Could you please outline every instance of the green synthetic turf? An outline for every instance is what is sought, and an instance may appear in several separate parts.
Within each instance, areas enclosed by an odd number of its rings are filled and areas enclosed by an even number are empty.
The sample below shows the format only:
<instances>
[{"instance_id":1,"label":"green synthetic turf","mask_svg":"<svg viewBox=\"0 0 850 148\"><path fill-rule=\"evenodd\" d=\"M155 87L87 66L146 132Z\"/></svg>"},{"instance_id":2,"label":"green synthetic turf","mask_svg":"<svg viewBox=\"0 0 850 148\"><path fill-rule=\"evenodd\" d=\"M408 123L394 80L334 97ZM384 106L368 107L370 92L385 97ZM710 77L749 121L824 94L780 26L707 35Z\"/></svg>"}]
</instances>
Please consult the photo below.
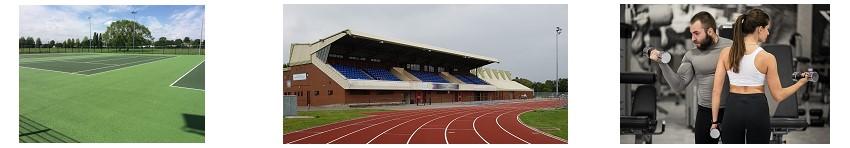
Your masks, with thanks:
<instances>
[{"instance_id":1,"label":"green synthetic turf","mask_svg":"<svg viewBox=\"0 0 850 148\"><path fill-rule=\"evenodd\" d=\"M312 111L299 111L298 114L300 116L312 116L316 118L306 118L284 119L283 130L284 128L284 134L294 132L300 130L332 123L363 117L367 116L366 112L367 113L379 112L388 110L370 109L352 109L348 110L334 110Z\"/></svg>"},{"instance_id":2,"label":"green synthetic turf","mask_svg":"<svg viewBox=\"0 0 850 148\"><path fill-rule=\"evenodd\" d=\"M205 79L205 71L204 62L202 62L189 72L187 73L180 79L173 84L173 86L195 89L204 90L205 87L204 83Z\"/></svg>"},{"instance_id":3,"label":"green synthetic turf","mask_svg":"<svg viewBox=\"0 0 850 148\"><path fill-rule=\"evenodd\" d=\"M30 62L22 62L20 66L28 68L76 74L91 75L99 73L143 64L173 57L175 56L139 55L114 55L110 56L83 57L68 59L62 59L46 60Z\"/></svg>"},{"instance_id":4,"label":"green synthetic turf","mask_svg":"<svg viewBox=\"0 0 850 148\"><path fill-rule=\"evenodd\" d=\"M77 56L90 55L94 55L90 53L54 53L52 54L20 54L19 57L23 59L24 58L40 58L53 57L72 56Z\"/></svg>"},{"instance_id":5,"label":"green synthetic turf","mask_svg":"<svg viewBox=\"0 0 850 148\"><path fill-rule=\"evenodd\" d=\"M204 142L204 136L184 131L185 123L181 115L184 113L189 114L204 115L204 92L196 90L173 87L169 85L204 59L203 55L179 55L174 57L88 76L33 69L23 67L19 68L20 95L19 102L19 114L55 131L82 142ZM112 54L100 54L90 57L105 56L112 56ZM21 63L34 61L29 59L21 59ZM68 59L73 57L55 57Z\"/></svg>"},{"instance_id":6,"label":"green synthetic turf","mask_svg":"<svg viewBox=\"0 0 850 148\"><path fill-rule=\"evenodd\" d=\"M553 135L564 139L568 139L568 132L567 127L568 115L566 109L561 108L559 109L544 109L527 112L521 115L520 118L524 124Z\"/></svg>"}]
</instances>

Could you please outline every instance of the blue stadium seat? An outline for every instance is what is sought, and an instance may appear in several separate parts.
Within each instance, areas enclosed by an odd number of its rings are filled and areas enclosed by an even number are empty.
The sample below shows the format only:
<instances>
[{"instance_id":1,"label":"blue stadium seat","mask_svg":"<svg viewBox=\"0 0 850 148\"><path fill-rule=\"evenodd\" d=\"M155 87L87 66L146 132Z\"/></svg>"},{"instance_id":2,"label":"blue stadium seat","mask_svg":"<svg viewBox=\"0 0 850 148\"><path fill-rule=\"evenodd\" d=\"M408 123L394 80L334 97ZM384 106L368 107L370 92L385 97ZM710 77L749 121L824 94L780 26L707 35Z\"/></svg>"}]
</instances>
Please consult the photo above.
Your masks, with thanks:
<instances>
[{"instance_id":1,"label":"blue stadium seat","mask_svg":"<svg viewBox=\"0 0 850 148\"><path fill-rule=\"evenodd\" d=\"M382 68L364 68L365 72L377 80L399 81L401 81L401 80L391 73L388 69Z\"/></svg>"},{"instance_id":2,"label":"blue stadium seat","mask_svg":"<svg viewBox=\"0 0 850 148\"><path fill-rule=\"evenodd\" d=\"M421 80L425 82L431 82L446 83L450 83L436 73L427 72L421 71L412 71L412 70L409 72Z\"/></svg>"},{"instance_id":3,"label":"blue stadium seat","mask_svg":"<svg viewBox=\"0 0 850 148\"><path fill-rule=\"evenodd\" d=\"M453 75L462 81L468 84L472 84L487 85L487 83L478 77L473 75L463 74L455 74Z\"/></svg>"},{"instance_id":4,"label":"blue stadium seat","mask_svg":"<svg viewBox=\"0 0 850 148\"><path fill-rule=\"evenodd\" d=\"M374 78L372 78L362 70L358 68L351 66L344 65L332 64L332 68L333 67L342 74L348 79L356 79L371 80Z\"/></svg>"}]
</instances>

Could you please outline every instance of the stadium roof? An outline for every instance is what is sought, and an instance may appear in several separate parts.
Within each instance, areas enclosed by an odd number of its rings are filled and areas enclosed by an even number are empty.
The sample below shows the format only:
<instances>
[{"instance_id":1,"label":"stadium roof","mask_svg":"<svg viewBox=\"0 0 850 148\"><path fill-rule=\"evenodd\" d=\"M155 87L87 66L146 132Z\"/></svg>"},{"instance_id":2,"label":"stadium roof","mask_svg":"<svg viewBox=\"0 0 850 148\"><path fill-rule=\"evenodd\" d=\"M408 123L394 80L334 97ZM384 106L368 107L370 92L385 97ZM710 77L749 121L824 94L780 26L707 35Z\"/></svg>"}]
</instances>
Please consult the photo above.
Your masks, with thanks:
<instances>
[{"instance_id":1,"label":"stadium roof","mask_svg":"<svg viewBox=\"0 0 850 148\"><path fill-rule=\"evenodd\" d=\"M494 58L429 45L408 41L377 36L366 33L350 30L345 30L318 41L311 44L293 44L290 59L290 63L296 65L301 63L305 63L310 59L309 55L318 51L328 45L335 42L341 46L349 45L352 46L358 46L358 48L346 48L346 50L336 50L332 49L331 53L339 53L351 56L355 56L376 58L388 61L394 61L402 63L409 63L426 64L434 66L453 66L463 68L477 68L492 63L500 62ZM298 48L295 46L304 46L309 48Z\"/></svg>"}]
</instances>

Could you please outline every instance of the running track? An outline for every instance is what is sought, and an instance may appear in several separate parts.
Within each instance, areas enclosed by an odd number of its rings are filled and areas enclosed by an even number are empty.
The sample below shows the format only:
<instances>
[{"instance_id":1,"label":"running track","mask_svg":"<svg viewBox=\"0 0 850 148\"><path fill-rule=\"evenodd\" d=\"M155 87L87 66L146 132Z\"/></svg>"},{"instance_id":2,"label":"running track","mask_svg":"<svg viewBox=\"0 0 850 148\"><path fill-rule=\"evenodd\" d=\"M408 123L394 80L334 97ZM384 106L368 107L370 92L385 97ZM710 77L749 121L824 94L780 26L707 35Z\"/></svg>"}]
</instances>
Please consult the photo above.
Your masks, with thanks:
<instances>
[{"instance_id":1,"label":"running track","mask_svg":"<svg viewBox=\"0 0 850 148\"><path fill-rule=\"evenodd\" d=\"M563 106L564 101L551 100L541 101L462 107L381 112L373 114L367 117L329 124L295 132L284 135L284 143L291 144L324 144L328 143L337 144L565 144L566 141L546 135L522 124L518 118L520 114L540 108Z\"/></svg>"}]
</instances>

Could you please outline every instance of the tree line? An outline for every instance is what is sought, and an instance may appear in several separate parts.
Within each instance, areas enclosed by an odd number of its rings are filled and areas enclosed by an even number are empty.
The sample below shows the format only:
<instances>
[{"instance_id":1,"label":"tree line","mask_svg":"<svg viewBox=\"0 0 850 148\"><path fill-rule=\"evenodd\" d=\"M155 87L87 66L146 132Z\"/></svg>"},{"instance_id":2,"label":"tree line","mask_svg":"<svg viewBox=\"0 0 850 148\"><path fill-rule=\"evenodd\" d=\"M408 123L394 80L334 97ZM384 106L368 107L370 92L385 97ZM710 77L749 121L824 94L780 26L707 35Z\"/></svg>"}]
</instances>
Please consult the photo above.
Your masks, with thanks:
<instances>
[{"instance_id":1,"label":"tree line","mask_svg":"<svg viewBox=\"0 0 850 148\"><path fill-rule=\"evenodd\" d=\"M131 20L121 20L112 23L108 26L106 31L103 33L94 32L91 37L87 36L82 38L70 38L63 41L57 41L53 40L47 41L42 41L39 37L23 36L19 38L19 47L22 48L128 48L132 47L139 48L192 48L205 47L205 40L197 39L192 39L188 37L173 39L169 39L165 37L161 37L155 40L146 26Z\"/></svg>"},{"instance_id":2,"label":"tree line","mask_svg":"<svg viewBox=\"0 0 850 148\"><path fill-rule=\"evenodd\" d=\"M530 80L523 78L516 77L516 78L512 80L515 81L523 85L532 89L536 92L554 92L555 90L555 81L553 80L546 80L543 82L534 82ZM558 80L558 88L559 92L567 92L568 84L568 79L562 79L564 78Z\"/></svg>"}]
</instances>

